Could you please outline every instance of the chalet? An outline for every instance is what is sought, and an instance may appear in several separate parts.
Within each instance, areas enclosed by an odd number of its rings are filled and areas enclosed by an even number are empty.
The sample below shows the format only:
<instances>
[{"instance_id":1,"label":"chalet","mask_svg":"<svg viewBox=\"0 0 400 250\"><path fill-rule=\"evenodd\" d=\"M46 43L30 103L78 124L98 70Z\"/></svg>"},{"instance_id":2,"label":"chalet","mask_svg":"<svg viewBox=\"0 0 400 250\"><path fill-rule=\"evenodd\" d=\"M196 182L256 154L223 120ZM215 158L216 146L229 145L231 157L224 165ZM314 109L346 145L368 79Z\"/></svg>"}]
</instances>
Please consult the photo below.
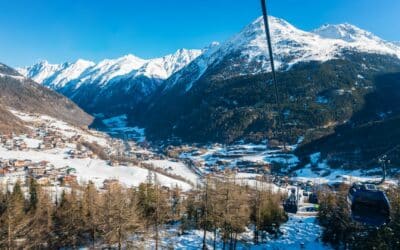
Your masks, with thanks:
<instances>
[{"instance_id":1,"label":"chalet","mask_svg":"<svg viewBox=\"0 0 400 250\"><path fill-rule=\"evenodd\" d=\"M18 168L24 168L24 167L29 165L30 163L31 165L31 161L29 160L14 160L13 163L13 167Z\"/></svg>"},{"instance_id":2,"label":"chalet","mask_svg":"<svg viewBox=\"0 0 400 250\"><path fill-rule=\"evenodd\" d=\"M75 175L67 175L63 177L62 178L62 183L66 186L73 186L77 185L77 176Z\"/></svg>"}]
</instances>

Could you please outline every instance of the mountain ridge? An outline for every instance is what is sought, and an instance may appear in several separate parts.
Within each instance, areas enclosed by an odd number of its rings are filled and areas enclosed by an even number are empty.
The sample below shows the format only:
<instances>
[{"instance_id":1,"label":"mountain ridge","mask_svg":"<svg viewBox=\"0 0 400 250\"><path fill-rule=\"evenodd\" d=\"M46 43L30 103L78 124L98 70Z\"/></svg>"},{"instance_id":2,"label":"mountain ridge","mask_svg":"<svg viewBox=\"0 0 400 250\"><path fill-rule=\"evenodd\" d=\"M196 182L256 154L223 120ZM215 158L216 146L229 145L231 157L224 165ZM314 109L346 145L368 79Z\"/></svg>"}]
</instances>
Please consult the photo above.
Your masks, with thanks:
<instances>
[{"instance_id":1,"label":"mountain ridge","mask_svg":"<svg viewBox=\"0 0 400 250\"><path fill-rule=\"evenodd\" d=\"M166 79L171 74L175 72L185 65L189 61L201 54L203 50L191 49L179 49L174 53L161 57L149 59L143 59L130 54L114 59L105 59L97 63L83 59L78 59L73 63L67 62L60 64L51 64L47 61L41 61L31 66L17 68L19 73L53 89L65 88L65 84L75 81L80 80L82 85L85 81L98 82L102 85L113 80L115 81L117 77L126 78L142 75L155 78ZM72 71L71 67L77 69Z\"/></svg>"},{"instance_id":2,"label":"mountain ridge","mask_svg":"<svg viewBox=\"0 0 400 250\"><path fill-rule=\"evenodd\" d=\"M46 62L42 62L33 66L19 69L19 72L35 80L39 80L41 84L54 90L70 98L80 106L90 113L124 113L145 97L150 94L167 78L172 74L179 70L202 53L204 50L196 50L180 49L174 53L162 57L151 59L142 59L131 54L115 59L106 59L96 63L80 59L74 63L67 63L56 65Z\"/></svg>"},{"instance_id":3,"label":"mountain ridge","mask_svg":"<svg viewBox=\"0 0 400 250\"><path fill-rule=\"evenodd\" d=\"M2 128L2 132L19 132L27 130L22 121L13 115L9 110L15 110L30 113L46 115L54 117L76 126L83 127L89 126L93 120L93 118L82 110L70 100L63 96L23 76L9 66L0 63L0 109Z\"/></svg>"}]
</instances>

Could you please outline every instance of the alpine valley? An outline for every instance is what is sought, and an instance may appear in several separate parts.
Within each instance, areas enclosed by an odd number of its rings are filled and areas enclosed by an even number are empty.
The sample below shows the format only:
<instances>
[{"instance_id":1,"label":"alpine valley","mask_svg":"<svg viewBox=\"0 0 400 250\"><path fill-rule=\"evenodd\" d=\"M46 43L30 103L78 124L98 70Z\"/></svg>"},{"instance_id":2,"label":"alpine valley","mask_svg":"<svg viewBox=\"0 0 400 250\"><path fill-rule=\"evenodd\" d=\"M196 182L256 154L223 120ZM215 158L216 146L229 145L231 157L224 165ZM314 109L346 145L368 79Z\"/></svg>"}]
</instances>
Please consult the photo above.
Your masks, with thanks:
<instances>
[{"instance_id":1,"label":"alpine valley","mask_svg":"<svg viewBox=\"0 0 400 250\"><path fill-rule=\"evenodd\" d=\"M282 19L269 17L269 29L264 28L265 15L246 26L226 41L214 42L202 49L180 49L173 53L158 58L144 59L131 54L95 62L83 59L57 64L42 61L34 65L15 69L0 62L0 249L292 249L400 249L400 181L400 43L384 40L369 32L347 23L335 25L326 24L312 31L304 31ZM58 12L53 8L59 4L41 4L36 0L34 8L25 8L40 20L44 12L59 15L68 13L77 18L64 24L58 16L48 21L57 33L53 35L65 38L71 23L96 24L96 32L106 32L101 37L108 41L106 24L117 15L131 31L132 25L118 8L123 5L129 18L138 13L122 4L109 3L117 12L101 7L106 3L74 4L66 0L65 10ZM4 30L8 31L21 27L25 36L48 30L41 25L19 25ZM267 41L272 43L277 73L272 69ZM40 43L52 53L61 51L44 42L49 36L40 36ZM158 21L161 17L153 13L141 13L147 18ZM90 43L89 54L103 45ZM35 53L42 52L30 43L26 46ZM147 34L154 31L144 22L143 27ZM82 37L75 35L69 37L80 44ZM15 12L18 25L21 13L19 7ZM82 28L73 26L71 30L76 34ZM266 1L261 1L264 14L266 10ZM12 55L11 60L19 60L20 55ZM15 47L22 53L26 48ZM179 12L194 14L178 8Z\"/></svg>"},{"instance_id":2,"label":"alpine valley","mask_svg":"<svg viewBox=\"0 0 400 250\"><path fill-rule=\"evenodd\" d=\"M182 49L173 54L153 59L143 59L130 55L115 59L109 59L96 63L80 59L74 63L52 64L45 61L31 66L17 69L21 74L68 97L89 113L97 117L108 118L122 115L127 117L131 125L145 128L147 139L158 141L174 138L184 142L208 143L219 142L231 144L238 141L261 142L267 139L270 145L278 145L284 141L289 144L300 143L295 152L304 163L308 163L310 154L317 152L333 166L347 166L351 160L353 166L362 166L400 141L400 47L398 43L385 41L371 33L350 24L326 25L312 31L304 31L279 18L271 17L270 21L275 59L278 70L278 89L281 105L276 105L262 18L257 19L231 38L221 43L214 42L206 48L199 50ZM393 157L393 163L399 163L399 157Z\"/></svg>"}]
</instances>

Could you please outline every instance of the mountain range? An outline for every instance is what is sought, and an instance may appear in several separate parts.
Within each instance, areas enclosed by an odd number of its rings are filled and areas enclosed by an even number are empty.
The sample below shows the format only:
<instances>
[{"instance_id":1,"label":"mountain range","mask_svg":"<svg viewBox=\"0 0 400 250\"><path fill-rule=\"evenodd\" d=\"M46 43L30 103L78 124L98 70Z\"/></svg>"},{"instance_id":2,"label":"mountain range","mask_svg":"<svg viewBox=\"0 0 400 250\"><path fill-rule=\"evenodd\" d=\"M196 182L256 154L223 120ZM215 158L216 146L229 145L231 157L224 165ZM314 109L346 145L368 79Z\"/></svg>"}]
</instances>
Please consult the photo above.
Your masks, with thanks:
<instances>
[{"instance_id":1,"label":"mountain range","mask_svg":"<svg viewBox=\"0 0 400 250\"><path fill-rule=\"evenodd\" d=\"M281 105L276 105L273 91L262 17L257 19L231 38L221 43L214 43L201 50L180 50L174 54L155 59L146 60L130 55L113 60L105 60L97 63L81 60L71 64L52 65L45 62L19 69L20 73L67 96L91 114L102 113L107 116L127 114L131 123L145 127L148 137L155 140L176 137L186 141L203 142L233 142L239 140L262 140L295 142L303 138L299 154L307 155L319 145L333 159L339 159L342 154L347 159L365 159L372 148L360 147L355 148L340 139L340 134L356 135L369 124L373 124L369 131L376 131L390 123L392 128L400 114L399 99L400 46L396 43L386 41L369 32L350 24L326 25L311 31L301 30L282 19L270 17L272 41L278 72L279 92ZM378 153L400 140L395 131L389 133L385 141L375 137L380 143L380 148L373 152ZM334 141L336 145L347 144L334 153L330 152ZM361 145L364 139L360 136L357 141ZM358 154L349 154L355 150Z\"/></svg>"},{"instance_id":2,"label":"mountain range","mask_svg":"<svg viewBox=\"0 0 400 250\"><path fill-rule=\"evenodd\" d=\"M129 110L134 109L137 104L159 92L165 93L176 84L184 85L184 91L188 91L195 82L217 66L221 66L219 77L226 79L246 75L253 75L269 71L269 64L263 28L262 18L258 18L236 35L221 44L215 43L202 50L190 50L182 49L172 54L162 57L148 60L129 55L114 59L107 59L97 63L81 59L73 63L53 64L43 61L31 66L17 69L21 74L57 91L70 98L90 113L101 113L112 114L125 113ZM325 25L310 32L300 30L282 19L271 17L270 19L276 65L280 71L290 70L292 66L302 62L318 61L323 62L341 57L345 51L352 51L400 56L400 48L398 44L385 41L369 32L349 24Z\"/></svg>"},{"instance_id":3,"label":"mountain range","mask_svg":"<svg viewBox=\"0 0 400 250\"><path fill-rule=\"evenodd\" d=\"M185 66L202 53L202 50L193 50L181 49L172 54L157 58L148 60L139 58L133 55L128 55L115 59L107 59L97 63L81 59L73 63L51 64L46 61L40 62L32 66L18 69L21 74L34 80L70 98L86 110L92 113L116 113L129 109L145 97L152 93L165 79Z\"/></svg>"}]
</instances>

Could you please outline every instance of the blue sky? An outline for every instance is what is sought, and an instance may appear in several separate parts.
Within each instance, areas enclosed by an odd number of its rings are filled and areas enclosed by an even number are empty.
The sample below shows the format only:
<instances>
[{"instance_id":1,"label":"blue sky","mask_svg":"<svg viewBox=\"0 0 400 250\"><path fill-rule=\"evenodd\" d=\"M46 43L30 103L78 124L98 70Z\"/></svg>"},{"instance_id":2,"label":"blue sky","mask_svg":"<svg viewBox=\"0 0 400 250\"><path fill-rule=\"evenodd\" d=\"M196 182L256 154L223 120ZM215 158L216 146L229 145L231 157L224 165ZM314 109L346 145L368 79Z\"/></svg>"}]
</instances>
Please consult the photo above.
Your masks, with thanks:
<instances>
[{"instance_id":1,"label":"blue sky","mask_svg":"<svg viewBox=\"0 0 400 250\"><path fill-rule=\"evenodd\" d=\"M201 48L214 41L223 41L237 32L261 14L259 0L99 0L0 0L0 61L13 66L29 65L43 59L56 63L75 60L81 58L97 61L106 58L114 58L130 53L145 58L161 56L181 48ZM370 31L387 40L400 41L400 0L268 0L270 14L285 19L299 28L310 30L327 23L339 23L348 22Z\"/></svg>"}]
</instances>

